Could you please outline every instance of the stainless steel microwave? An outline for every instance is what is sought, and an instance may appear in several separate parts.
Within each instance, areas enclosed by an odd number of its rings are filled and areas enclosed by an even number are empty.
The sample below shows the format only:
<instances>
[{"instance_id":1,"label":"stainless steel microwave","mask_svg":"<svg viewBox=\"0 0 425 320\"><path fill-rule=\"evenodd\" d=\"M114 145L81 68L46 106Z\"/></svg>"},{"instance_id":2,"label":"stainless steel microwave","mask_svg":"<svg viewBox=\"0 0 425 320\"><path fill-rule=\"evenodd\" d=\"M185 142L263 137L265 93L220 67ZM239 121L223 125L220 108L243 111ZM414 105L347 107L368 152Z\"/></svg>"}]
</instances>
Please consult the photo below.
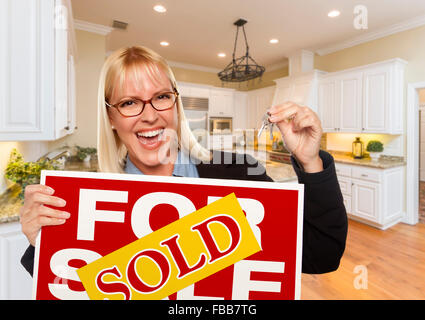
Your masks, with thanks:
<instances>
[{"instance_id":1,"label":"stainless steel microwave","mask_svg":"<svg viewBox=\"0 0 425 320\"><path fill-rule=\"evenodd\" d=\"M210 134L232 134L232 118L228 118L222 117L221 118L211 117L209 121L210 121L210 125L209 128Z\"/></svg>"}]
</instances>

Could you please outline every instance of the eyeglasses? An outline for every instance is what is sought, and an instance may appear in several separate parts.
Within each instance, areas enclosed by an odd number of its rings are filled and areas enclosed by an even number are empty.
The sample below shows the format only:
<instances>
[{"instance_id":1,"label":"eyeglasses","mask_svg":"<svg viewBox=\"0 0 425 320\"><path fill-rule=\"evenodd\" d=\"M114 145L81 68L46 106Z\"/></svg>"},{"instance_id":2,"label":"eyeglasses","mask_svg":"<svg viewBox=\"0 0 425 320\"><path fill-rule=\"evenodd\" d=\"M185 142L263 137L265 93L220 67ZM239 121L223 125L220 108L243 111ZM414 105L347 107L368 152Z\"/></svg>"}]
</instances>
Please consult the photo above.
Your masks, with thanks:
<instances>
[{"instance_id":1,"label":"eyeglasses","mask_svg":"<svg viewBox=\"0 0 425 320\"><path fill-rule=\"evenodd\" d=\"M121 115L125 117L132 117L140 115L144 111L145 105L149 103L155 110L160 111L164 111L172 108L176 101L179 94L175 88L173 92L161 92L155 95L150 99L145 101L140 99L130 98L124 100L115 105L110 104L105 101L106 106L116 108Z\"/></svg>"}]
</instances>

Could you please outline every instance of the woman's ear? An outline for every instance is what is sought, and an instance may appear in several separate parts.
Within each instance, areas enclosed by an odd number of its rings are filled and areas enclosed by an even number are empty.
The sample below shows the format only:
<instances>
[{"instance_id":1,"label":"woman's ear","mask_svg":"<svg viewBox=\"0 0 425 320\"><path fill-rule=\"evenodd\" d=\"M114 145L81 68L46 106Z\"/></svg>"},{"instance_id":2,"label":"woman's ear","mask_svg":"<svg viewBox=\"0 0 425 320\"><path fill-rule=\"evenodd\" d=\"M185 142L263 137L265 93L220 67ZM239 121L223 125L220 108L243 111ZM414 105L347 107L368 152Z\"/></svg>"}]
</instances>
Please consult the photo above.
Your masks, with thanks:
<instances>
[{"instance_id":1,"label":"woman's ear","mask_svg":"<svg viewBox=\"0 0 425 320\"><path fill-rule=\"evenodd\" d=\"M115 127L114 127L112 118L109 113L108 111L108 116L109 120L112 130L115 130Z\"/></svg>"}]
</instances>

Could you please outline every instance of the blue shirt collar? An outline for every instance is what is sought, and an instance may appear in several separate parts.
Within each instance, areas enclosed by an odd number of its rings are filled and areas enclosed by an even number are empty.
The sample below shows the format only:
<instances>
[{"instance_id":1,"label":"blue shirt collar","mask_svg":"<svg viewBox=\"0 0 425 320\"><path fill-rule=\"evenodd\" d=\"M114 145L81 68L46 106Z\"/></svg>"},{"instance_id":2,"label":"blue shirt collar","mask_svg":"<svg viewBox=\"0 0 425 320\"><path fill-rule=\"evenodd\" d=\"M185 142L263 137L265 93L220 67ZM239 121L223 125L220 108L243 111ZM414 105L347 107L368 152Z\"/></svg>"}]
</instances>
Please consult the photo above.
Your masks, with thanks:
<instances>
[{"instance_id":1,"label":"blue shirt collar","mask_svg":"<svg viewBox=\"0 0 425 320\"><path fill-rule=\"evenodd\" d=\"M185 177L194 177L198 178L199 176L196 166L190 159L186 154L186 153L179 150L173 170L172 176ZM131 161L128 154L126 160L126 165L124 169L126 173L133 174L145 174L137 168Z\"/></svg>"}]
</instances>

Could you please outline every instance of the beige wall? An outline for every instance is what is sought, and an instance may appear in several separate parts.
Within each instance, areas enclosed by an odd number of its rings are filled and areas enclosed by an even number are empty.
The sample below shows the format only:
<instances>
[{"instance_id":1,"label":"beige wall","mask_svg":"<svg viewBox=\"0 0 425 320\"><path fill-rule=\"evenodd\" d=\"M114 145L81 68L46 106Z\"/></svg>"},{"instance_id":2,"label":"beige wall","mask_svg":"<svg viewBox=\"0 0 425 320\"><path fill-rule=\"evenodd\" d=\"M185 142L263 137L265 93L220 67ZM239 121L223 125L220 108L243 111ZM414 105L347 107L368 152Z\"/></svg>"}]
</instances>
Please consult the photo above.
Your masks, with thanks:
<instances>
[{"instance_id":1,"label":"beige wall","mask_svg":"<svg viewBox=\"0 0 425 320\"><path fill-rule=\"evenodd\" d=\"M425 105L425 89L421 89L420 91L419 89L419 104L421 105Z\"/></svg>"},{"instance_id":2,"label":"beige wall","mask_svg":"<svg viewBox=\"0 0 425 320\"><path fill-rule=\"evenodd\" d=\"M420 82L425 80L425 40L425 26L395 34L379 39L365 43L330 54L322 56L315 55L315 68L330 72L368 64L397 57L408 61L406 68L405 77L407 82Z\"/></svg>"}]
</instances>

